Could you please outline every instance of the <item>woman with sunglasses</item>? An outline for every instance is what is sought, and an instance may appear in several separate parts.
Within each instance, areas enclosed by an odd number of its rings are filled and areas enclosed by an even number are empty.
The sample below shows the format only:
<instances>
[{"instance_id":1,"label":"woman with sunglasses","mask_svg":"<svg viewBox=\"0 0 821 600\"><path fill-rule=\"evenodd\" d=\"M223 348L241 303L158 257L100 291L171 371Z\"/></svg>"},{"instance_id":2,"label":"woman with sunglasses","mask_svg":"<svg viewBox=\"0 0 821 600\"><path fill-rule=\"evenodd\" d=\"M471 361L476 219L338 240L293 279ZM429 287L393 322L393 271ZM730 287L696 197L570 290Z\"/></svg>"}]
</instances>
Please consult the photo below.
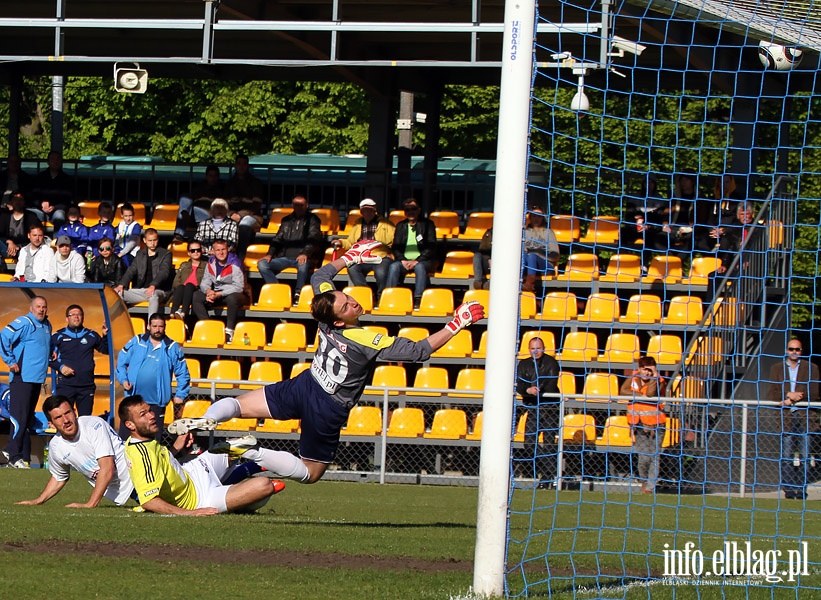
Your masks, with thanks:
<instances>
[{"instance_id":1,"label":"woman with sunglasses","mask_svg":"<svg viewBox=\"0 0 821 600\"><path fill-rule=\"evenodd\" d=\"M189 259L181 264L175 276L172 287L171 318L184 320L190 313L194 291L198 289L204 273L207 262L203 257L203 247L198 241L192 241L188 248Z\"/></svg>"},{"instance_id":2,"label":"woman with sunglasses","mask_svg":"<svg viewBox=\"0 0 821 600\"><path fill-rule=\"evenodd\" d=\"M109 237L103 237L99 239L97 249L99 254L92 260L87 279L88 282L101 283L113 288L119 284L126 270L126 265L114 250L114 241Z\"/></svg>"}]
</instances>

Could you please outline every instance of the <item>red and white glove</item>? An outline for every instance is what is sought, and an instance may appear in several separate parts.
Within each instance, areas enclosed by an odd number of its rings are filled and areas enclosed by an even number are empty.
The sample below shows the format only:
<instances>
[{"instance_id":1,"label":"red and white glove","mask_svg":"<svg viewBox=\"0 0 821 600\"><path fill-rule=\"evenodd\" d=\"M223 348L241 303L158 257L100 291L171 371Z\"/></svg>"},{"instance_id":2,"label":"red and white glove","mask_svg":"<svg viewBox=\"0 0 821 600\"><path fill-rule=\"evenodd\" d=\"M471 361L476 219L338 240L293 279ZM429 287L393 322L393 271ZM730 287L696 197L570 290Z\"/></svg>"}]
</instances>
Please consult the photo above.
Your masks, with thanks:
<instances>
[{"instance_id":1,"label":"red and white glove","mask_svg":"<svg viewBox=\"0 0 821 600\"><path fill-rule=\"evenodd\" d=\"M446 327L454 334L466 327L485 317L484 308L478 301L469 301L459 306L455 311L453 320L446 324Z\"/></svg>"},{"instance_id":2,"label":"red and white glove","mask_svg":"<svg viewBox=\"0 0 821 600\"><path fill-rule=\"evenodd\" d=\"M355 243L341 258L345 261L347 267L351 267L352 265L364 263L369 264L378 264L382 262L382 257L374 255L371 252L383 245L381 242L373 240L368 240Z\"/></svg>"}]
</instances>

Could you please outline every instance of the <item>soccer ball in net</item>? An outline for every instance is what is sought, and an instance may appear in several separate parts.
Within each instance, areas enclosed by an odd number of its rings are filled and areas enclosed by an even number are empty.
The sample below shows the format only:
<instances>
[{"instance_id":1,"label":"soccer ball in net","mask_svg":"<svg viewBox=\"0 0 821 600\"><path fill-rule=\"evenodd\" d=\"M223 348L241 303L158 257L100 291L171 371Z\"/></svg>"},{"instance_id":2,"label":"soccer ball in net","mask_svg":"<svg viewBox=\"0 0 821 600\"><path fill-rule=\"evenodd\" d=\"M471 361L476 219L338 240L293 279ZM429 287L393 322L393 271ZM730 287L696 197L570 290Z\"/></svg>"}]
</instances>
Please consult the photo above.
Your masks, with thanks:
<instances>
[{"instance_id":1,"label":"soccer ball in net","mask_svg":"<svg viewBox=\"0 0 821 600\"><path fill-rule=\"evenodd\" d=\"M788 71L797 67L800 63L803 57L803 51L797 48L789 47L774 43L761 40L758 50L760 60L765 68L780 71Z\"/></svg>"}]
</instances>

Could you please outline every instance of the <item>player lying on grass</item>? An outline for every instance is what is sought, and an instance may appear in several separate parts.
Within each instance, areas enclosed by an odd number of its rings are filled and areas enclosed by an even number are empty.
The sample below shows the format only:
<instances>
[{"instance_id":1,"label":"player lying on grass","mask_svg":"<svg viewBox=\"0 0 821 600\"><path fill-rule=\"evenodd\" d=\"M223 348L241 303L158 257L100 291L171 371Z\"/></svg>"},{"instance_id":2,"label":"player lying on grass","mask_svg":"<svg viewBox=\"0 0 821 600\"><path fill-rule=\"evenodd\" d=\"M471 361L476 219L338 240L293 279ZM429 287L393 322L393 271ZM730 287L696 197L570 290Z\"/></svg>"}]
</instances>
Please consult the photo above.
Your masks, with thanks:
<instances>
[{"instance_id":1,"label":"player lying on grass","mask_svg":"<svg viewBox=\"0 0 821 600\"><path fill-rule=\"evenodd\" d=\"M381 258L372 255L370 250L382 244L370 241L357 243L343 256L316 271L311 280L315 295L311 307L312 316L319 322L319 345L310 368L293 379L269 385L236 398L224 398L213 404L201 418L177 420L169 426L169 432L182 435L193 429L214 429L217 423L236 417L253 418L300 419L299 458L287 452L276 452L276 465L266 463L265 467L277 475L306 483L318 482L334 458L339 443L340 431L347 421L348 415L372 377L376 361L421 362L428 360L433 352L443 346L459 331L484 317L484 309L477 301L460 305L453 319L441 330L418 342L369 332L359 327L358 320L364 309L350 296L334 289L333 278L341 269L355 264L380 262Z\"/></svg>"}]
</instances>

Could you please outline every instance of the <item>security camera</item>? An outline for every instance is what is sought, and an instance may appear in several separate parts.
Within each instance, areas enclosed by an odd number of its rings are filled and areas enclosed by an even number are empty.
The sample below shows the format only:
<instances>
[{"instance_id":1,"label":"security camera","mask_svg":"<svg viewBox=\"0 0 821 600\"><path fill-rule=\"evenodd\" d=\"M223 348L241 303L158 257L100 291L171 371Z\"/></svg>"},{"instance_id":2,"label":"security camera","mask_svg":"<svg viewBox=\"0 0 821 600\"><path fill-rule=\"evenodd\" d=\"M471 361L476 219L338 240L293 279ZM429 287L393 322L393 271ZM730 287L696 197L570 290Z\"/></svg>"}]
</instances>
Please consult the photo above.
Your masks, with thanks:
<instances>
[{"instance_id":1,"label":"security camera","mask_svg":"<svg viewBox=\"0 0 821 600\"><path fill-rule=\"evenodd\" d=\"M625 52L629 52L638 56L646 49L646 46L640 44L626 39L619 36L613 36L612 47L618 51L611 53L611 56L616 56L623 57Z\"/></svg>"}]
</instances>

